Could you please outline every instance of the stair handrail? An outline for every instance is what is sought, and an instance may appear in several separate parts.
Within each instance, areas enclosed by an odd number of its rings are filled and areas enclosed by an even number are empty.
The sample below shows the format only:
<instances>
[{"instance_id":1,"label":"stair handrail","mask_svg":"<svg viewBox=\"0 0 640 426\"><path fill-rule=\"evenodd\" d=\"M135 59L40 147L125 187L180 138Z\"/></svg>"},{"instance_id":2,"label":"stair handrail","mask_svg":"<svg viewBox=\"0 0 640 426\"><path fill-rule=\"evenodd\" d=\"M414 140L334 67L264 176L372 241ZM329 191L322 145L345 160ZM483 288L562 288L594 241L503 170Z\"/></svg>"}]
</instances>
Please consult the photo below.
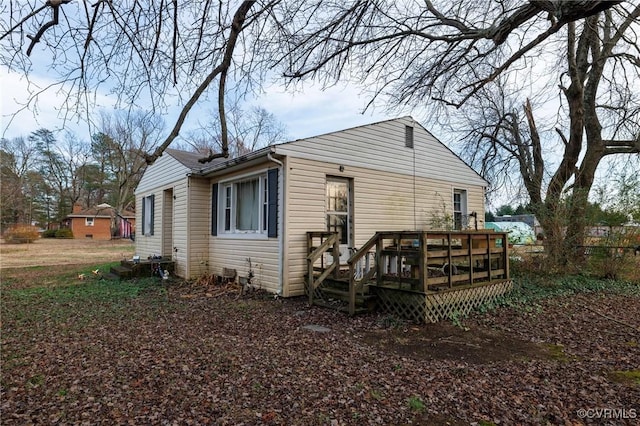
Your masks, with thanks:
<instances>
[{"instance_id":1,"label":"stair handrail","mask_svg":"<svg viewBox=\"0 0 640 426\"><path fill-rule=\"evenodd\" d=\"M340 261L339 257L338 236L338 232L307 232L310 237L314 236L324 238L326 235L327 239L322 244L309 253L307 257L308 289L309 303L313 305L313 297L315 289L328 277L331 272L337 271ZM333 256L332 264L327 266L317 280L314 279L314 263L325 253L331 248Z\"/></svg>"},{"instance_id":2,"label":"stair handrail","mask_svg":"<svg viewBox=\"0 0 640 426\"><path fill-rule=\"evenodd\" d=\"M364 271L362 276L358 281L355 276L355 267L357 263L361 261L363 257L369 253L373 247L379 244L380 233L376 232L368 241L353 253L347 261L349 268L349 315L355 315L355 301L357 292L363 290L363 284L371 278L377 269L372 267L369 271Z\"/></svg>"}]
</instances>

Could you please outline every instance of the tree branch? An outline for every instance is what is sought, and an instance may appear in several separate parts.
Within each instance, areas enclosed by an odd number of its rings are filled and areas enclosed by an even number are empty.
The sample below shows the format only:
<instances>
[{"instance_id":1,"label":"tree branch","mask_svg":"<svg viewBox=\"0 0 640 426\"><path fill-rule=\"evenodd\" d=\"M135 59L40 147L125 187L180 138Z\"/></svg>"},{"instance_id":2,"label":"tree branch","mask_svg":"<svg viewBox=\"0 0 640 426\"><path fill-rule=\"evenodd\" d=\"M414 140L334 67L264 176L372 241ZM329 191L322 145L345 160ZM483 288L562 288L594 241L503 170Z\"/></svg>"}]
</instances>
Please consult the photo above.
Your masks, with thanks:
<instances>
[{"instance_id":1,"label":"tree branch","mask_svg":"<svg viewBox=\"0 0 640 426\"><path fill-rule=\"evenodd\" d=\"M34 36L27 35L31 42L27 50L27 56L30 56L32 50L38 42L47 29L58 24L59 12L59 8L61 4L66 4L71 2L71 0L48 0L45 5L52 7L53 11L53 15L52 20L44 24ZM33 14L30 14L29 17L33 16Z\"/></svg>"},{"instance_id":2,"label":"tree branch","mask_svg":"<svg viewBox=\"0 0 640 426\"><path fill-rule=\"evenodd\" d=\"M147 164L151 164L157 160L179 134L181 128L189 112L214 79L228 70L231 64L231 61L236 44L238 38L243 29L243 25L249 11L255 3L255 0L249 0L242 3L235 12L232 23L229 38L225 50L223 61L210 72L205 79L194 92L180 113L175 125L171 132L164 142L151 154L145 154L145 160ZM223 138L222 154L228 154L228 146L226 146L226 134ZM220 120L225 120L222 116ZM224 89L224 82L222 86Z\"/></svg>"},{"instance_id":3,"label":"tree branch","mask_svg":"<svg viewBox=\"0 0 640 426\"><path fill-rule=\"evenodd\" d=\"M37 9L33 11L23 18L16 24L0 36L0 40L1 40L13 33L14 31L20 27L27 21L31 18L39 13L44 9L50 5L46 2L45 5L44 5Z\"/></svg>"}]
</instances>

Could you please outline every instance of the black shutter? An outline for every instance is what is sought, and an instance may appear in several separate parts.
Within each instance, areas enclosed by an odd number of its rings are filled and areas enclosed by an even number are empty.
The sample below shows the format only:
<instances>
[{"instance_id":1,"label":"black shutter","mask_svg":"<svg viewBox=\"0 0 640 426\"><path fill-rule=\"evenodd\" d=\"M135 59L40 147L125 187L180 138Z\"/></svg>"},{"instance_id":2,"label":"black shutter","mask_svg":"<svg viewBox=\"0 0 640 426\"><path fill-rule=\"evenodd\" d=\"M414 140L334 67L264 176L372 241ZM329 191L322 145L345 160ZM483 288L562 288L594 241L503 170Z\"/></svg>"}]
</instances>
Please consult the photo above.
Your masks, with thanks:
<instances>
[{"instance_id":1,"label":"black shutter","mask_svg":"<svg viewBox=\"0 0 640 426\"><path fill-rule=\"evenodd\" d=\"M217 236L218 232L217 233L218 211L218 184L216 183L212 185L211 214L211 236Z\"/></svg>"},{"instance_id":2,"label":"black shutter","mask_svg":"<svg viewBox=\"0 0 640 426\"><path fill-rule=\"evenodd\" d=\"M151 208L150 217L150 226L149 233L150 235L154 235L154 223L155 219L154 217L155 199L155 195L151 195L150 198L150 204Z\"/></svg>"},{"instance_id":3,"label":"black shutter","mask_svg":"<svg viewBox=\"0 0 640 426\"><path fill-rule=\"evenodd\" d=\"M268 226L267 233L268 237L273 238L278 236L277 221L278 223L278 169L269 169L267 174L268 196Z\"/></svg>"},{"instance_id":4,"label":"black shutter","mask_svg":"<svg viewBox=\"0 0 640 426\"><path fill-rule=\"evenodd\" d=\"M146 217L146 197L142 197L141 202L142 200L142 236L144 236L146 231L145 227Z\"/></svg>"}]
</instances>

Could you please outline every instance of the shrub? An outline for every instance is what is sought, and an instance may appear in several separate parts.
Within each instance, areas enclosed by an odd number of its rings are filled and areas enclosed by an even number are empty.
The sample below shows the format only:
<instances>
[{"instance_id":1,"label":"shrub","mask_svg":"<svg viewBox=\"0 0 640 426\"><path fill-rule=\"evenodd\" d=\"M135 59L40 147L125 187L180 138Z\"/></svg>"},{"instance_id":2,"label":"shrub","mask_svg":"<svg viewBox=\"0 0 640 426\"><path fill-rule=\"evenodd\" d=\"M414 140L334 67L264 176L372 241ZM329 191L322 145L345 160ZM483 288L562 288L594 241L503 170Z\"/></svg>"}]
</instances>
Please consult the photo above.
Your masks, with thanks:
<instances>
[{"instance_id":1,"label":"shrub","mask_svg":"<svg viewBox=\"0 0 640 426\"><path fill-rule=\"evenodd\" d=\"M639 234L636 228L626 227L611 227L604 237L596 238L591 239L587 257L587 265L583 272L594 276L612 279L618 279L630 276L637 267L634 245L638 238Z\"/></svg>"},{"instance_id":2,"label":"shrub","mask_svg":"<svg viewBox=\"0 0 640 426\"><path fill-rule=\"evenodd\" d=\"M50 230L45 230L42 235L43 238L55 238L57 230L53 229L48 229Z\"/></svg>"},{"instance_id":3,"label":"shrub","mask_svg":"<svg viewBox=\"0 0 640 426\"><path fill-rule=\"evenodd\" d=\"M72 230L68 228L64 228L57 230L55 236L57 238L74 238L74 236Z\"/></svg>"},{"instance_id":4,"label":"shrub","mask_svg":"<svg viewBox=\"0 0 640 426\"><path fill-rule=\"evenodd\" d=\"M17 224L12 227L5 232L4 238L7 243L31 243L38 239L39 235L38 228L34 226L30 225L22 224Z\"/></svg>"}]
</instances>

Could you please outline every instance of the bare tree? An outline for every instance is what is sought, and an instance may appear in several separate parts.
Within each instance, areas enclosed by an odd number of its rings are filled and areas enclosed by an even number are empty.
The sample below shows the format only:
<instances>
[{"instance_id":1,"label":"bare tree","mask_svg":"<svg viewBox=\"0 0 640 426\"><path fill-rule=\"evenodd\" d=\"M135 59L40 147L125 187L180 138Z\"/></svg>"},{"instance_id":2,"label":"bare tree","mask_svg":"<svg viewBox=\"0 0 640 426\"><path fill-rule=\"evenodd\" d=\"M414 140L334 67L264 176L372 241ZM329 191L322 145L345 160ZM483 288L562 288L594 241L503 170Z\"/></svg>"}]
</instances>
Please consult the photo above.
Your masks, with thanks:
<instances>
[{"instance_id":1,"label":"bare tree","mask_svg":"<svg viewBox=\"0 0 640 426\"><path fill-rule=\"evenodd\" d=\"M300 0L296 2L273 0L232 2L214 2L197 0L136 2L99 0L92 4L65 0L34 2L10 0L3 5L0 36L3 48L0 61L6 67L29 74L33 56L48 62L57 82L53 89L64 89L69 95L63 110L90 118L91 93L101 89L117 94L119 103L136 108L141 100L151 103L155 110L163 111L169 103L180 103L182 111L164 142L146 158L152 163L178 135L189 112L199 99L207 96L215 82L222 149L203 161L228 154L228 133L225 110L225 96L229 80L235 86L250 87L275 69L294 79L312 75L329 80L349 76L367 83L376 82L374 94L382 94L388 87L396 103L422 103L431 97L459 105L569 23L612 7L621 1L579 1L569 2L537 0L524 3L505 0L460 3L442 2L441 7L430 2Z\"/></svg>"},{"instance_id":2,"label":"bare tree","mask_svg":"<svg viewBox=\"0 0 640 426\"><path fill-rule=\"evenodd\" d=\"M555 127L540 126L536 119L536 105L529 100L519 99L519 92L507 91L505 85L500 84L481 92L469 121L474 123L469 130L466 151L471 162L497 177L503 170L508 173L515 169L547 235L546 244L550 254L561 264L567 264L580 258L579 246L584 245L588 200L598 167L605 158L640 153L640 98L635 88L640 81L640 63L633 54L639 52L639 47L632 38L625 35L637 22L640 12L640 5L630 11L620 8L612 9L590 17L579 23L570 23L565 31L563 43L554 44L561 56L557 69L550 71L556 78L562 100ZM551 139L555 136L557 149L550 146Z\"/></svg>"},{"instance_id":3,"label":"bare tree","mask_svg":"<svg viewBox=\"0 0 640 426\"><path fill-rule=\"evenodd\" d=\"M0 62L11 70L21 71L28 76L31 71L31 58L49 62L49 69L56 82L53 88L35 89L33 102L47 90L53 89L69 94L62 108L68 114L82 115L87 122L91 122L92 93L103 90L117 95L117 106L137 109L150 103L153 112L164 112L168 105L178 103L182 108L174 126L157 149L146 154L147 163L154 162L178 135L190 111L200 98L209 96L210 86L217 84L217 107L221 127L222 151L211 158L228 156L224 95L227 91L227 80L232 79L235 85L242 84L243 77L253 70L249 59L255 46L240 36L250 27L255 35L265 30L260 21L271 10L273 2L267 1L217 2L196 0L139 2L99 0L93 3L63 0L35 2L10 0L3 4L0 37L3 47Z\"/></svg>"},{"instance_id":4,"label":"bare tree","mask_svg":"<svg viewBox=\"0 0 640 426\"><path fill-rule=\"evenodd\" d=\"M277 55L286 75L293 79L315 77L330 83L342 77L355 78L370 87L375 96L385 94L391 102L400 105L423 105L425 101L436 100L459 107L499 76L526 61L534 60L545 43L568 24L614 7L622 1L513 1L507 0L451 2L447 1L399 2L388 0L338 2L317 0L304 2L296 9L283 4L280 38L274 38L272 55Z\"/></svg>"},{"instance_id":5,"label":"bare tree","mask_svg":"<svg viewBox=\"0 0 640 426\"><path fill-rule=\"evenodd\" d=\"M130 113L124 112L109 114L103 113L100 117L99 132L94 136L92 144L93 157L108 183L108 192L106 196L110 204L119 212L134 205L134 191L147 165L144 157L159 146L164 128L164 123L158 116L138 111Z\"/></svg>"},{"instance_id":6,"label":"bare tree","mask_svg":"<svg viewBox=\"0 0 640 426\"><path fill-rule=\"evenodd\" d=\"M34 144L38 151L38 170L49 184L53 190L52 196L57 204L50 219L60 220L72 211L72 206L77 203L80 199L85 181L83 171L89 162L90 154L90 146L72 134L66 134L63 141L58 141L54 134L46 129L40 129L29 135L29 141Z\"/></svg>"},{"instance_id":7,"label":"bare tree","mask_svg":"<svg viewBox=\"0 0 640 426\"><path fill-rule=\"evenodd\" d=\"M232 159L264 147L280 142L284 142L287 138L285 125L279 121L274 115L263 108L255 106L245 110L240 107L238 103L233 103L227 108L228 136L228 151ZM184 139L190 149L208 156L223 151L223 143L220 131L220 124L214 115L212 120L202 123L200 128L187 134Z\"/></svg>"},{"instance_id":8,"label":"bare tree","mask_svg":"<svg viewBox=\"0 0 640 426\"><path fill-rule=\"evenodd\" d=\"M29 223L32 219L32 206L33 200L31 186L36 177L29 173L34 170L37 157L37 149L30 139L18 138L0 140L0 225L3 231L9 224L22 223Z\"/></svg>"}]
</instances>

